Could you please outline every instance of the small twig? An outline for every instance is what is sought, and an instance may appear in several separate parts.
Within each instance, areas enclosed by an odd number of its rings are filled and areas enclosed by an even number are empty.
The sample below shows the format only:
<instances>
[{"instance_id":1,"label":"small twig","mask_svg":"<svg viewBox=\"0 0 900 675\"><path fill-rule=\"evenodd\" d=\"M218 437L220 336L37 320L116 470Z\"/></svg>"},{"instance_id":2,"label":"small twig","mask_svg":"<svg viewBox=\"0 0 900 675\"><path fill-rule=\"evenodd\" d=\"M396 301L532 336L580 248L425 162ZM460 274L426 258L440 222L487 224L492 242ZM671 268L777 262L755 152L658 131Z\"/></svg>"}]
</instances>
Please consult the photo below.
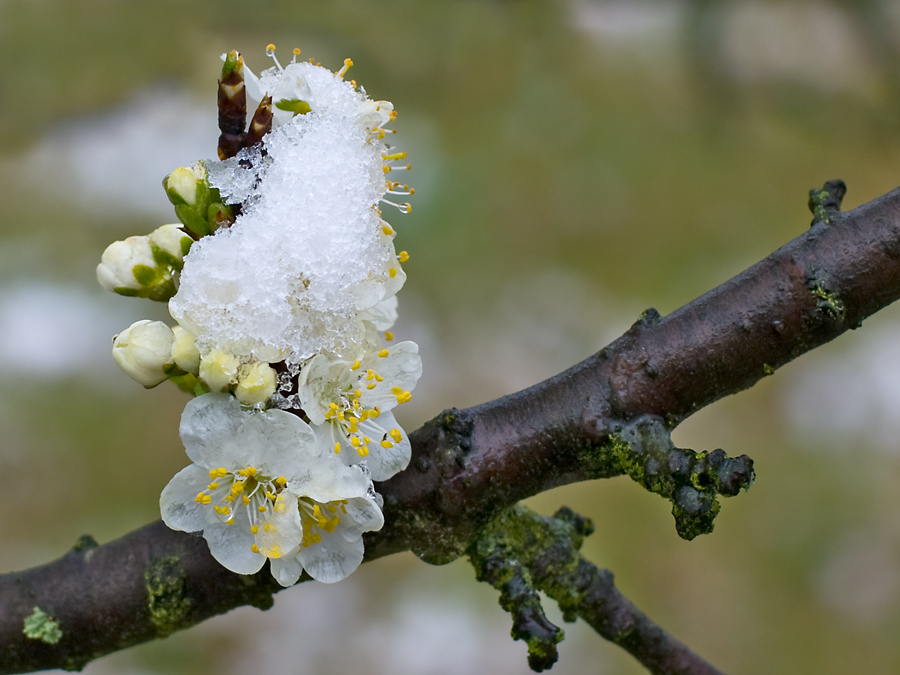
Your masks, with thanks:
<instances>
[{"instance_id":1,"label":"small twig","mask_svg":"<svg viewBox=\"0 0 900 675\"><path fill-rule=\"evenodd\" d=\"M611 571L599 569L579 554L583 539L593 531L592 523L563 507L551 518L541 517L526 507L519 505L506 511L483 530L468 552L478 578L501 590L500 604L514 616L513 638L526 640L529 651L529 664L536 672L549 667L557 660L556 644L561 638L561 631L545 618L536 590L540 590L559 603L566 622L581 617L603 637L626 650L655 675L716 675L721 673L660 627L639 610L615 588ZM514 601L525 596L525 601Z\"/></svg>"}]
</instances>

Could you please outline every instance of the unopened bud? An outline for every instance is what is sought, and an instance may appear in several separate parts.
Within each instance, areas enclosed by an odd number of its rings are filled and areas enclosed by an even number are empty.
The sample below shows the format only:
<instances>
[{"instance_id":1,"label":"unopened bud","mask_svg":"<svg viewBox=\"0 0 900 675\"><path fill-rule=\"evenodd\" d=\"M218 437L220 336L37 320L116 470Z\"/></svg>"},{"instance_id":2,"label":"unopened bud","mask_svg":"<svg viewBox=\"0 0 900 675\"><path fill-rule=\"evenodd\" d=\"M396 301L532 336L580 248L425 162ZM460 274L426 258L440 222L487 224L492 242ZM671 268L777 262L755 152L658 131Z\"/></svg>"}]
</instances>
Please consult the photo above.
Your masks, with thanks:
<instances>
[{"instance_id":1,"label":"unopened bud","mask_svg":"<svg viewBox=\"0 0 900 675\"><path fill-rule=\"evenodd\" d=\"M237 387L234 392L236 398L242 403L248 405L253 405L264 402L275 393L277 387L275 370L266 362L257 362L252 364L246 364L240 368Z\"/></svg>"},{"instance_id":2,"label":"unopened bud","mask_svg":"<svg viewBox=\"0 0 900 675\"><path fill-rule=\"evenodd\" d=\"M187 254L194 240L182 230L180 224L167 224L156 229L149 236L149 242L152 249L154 258L158 264L171 266L174 270L181 270L184 258Z\"/></svg>"},{"instance_id":3,"label":"unopened bud","mask_svg":"<svg viewBox=\"0 0 900 675\"><path fill-rule=\"evenodd\" d=\"M198 374L200 365L200 353L196 346L194 336L179 325L173 328L174 336L174 341L172 347L172 356L175 363L180 369L188 373Z\"/></svg>"},{"instance_id":4,"label":"unopened bud","mask_svg":"<svg viewBox=\"0 0 900 675\"><path fill-rule=\"evenodd\" d=\"M127 329L114 337L113 358L123 371L146 388L152 388L164 381L174 369L171 353L174 336L173 331L165 324L159 321L142 320L133 324Z\"/></svg>"},{"instance_id":5,"label":"unopened bud","mask_svg":"<svg viewBox=\"0 0 900 675\"><path fill-rule=\"evenodd\" d=\"M173 278L174 266L168 263L172 258L151 242L151 236L132 236L123 241L115 241L107 247L96 270L98 281L104 288L125 296L149 298L158 301L167 301L175 294L176 290ZM178 261L178 270L182 264Z\"/></svg>"},{"instance_id":6,"label":"unopened bud","mask_svg":"<svg viewBox=\"0 0 900 675\"><path fill-rule=\"evenodd\" d=\"M241 364L238 358L232 354L219 350L213 350L200 358L199 376L213 392L220 392L237 382L238 371Z\"/></svg>"}]
</instances>

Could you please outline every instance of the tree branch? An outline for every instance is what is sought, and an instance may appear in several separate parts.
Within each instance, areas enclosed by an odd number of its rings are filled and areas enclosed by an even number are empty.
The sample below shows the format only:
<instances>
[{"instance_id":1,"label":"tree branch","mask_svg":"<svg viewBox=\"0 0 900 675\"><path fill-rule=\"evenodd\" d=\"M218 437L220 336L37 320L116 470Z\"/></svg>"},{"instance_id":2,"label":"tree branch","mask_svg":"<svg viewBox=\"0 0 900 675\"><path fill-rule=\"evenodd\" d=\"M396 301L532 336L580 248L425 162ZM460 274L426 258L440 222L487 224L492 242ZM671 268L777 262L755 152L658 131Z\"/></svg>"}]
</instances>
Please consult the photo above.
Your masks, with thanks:
<instances>
[{"instance_id":1,"label":"tree branch","mask_svg":"<svg viewBox=\"0 0 900 675\"><path fill-rule=\"evenodd\" d=\"M894 191L826 223L820 222L748 270L664 318L649 310L626 334L600 352L564 372L526 390L469 409L446 411L412 434L413 456L411 467L378 487L385 500L385 528L366 537L367 560L409 549L430 563L448 562L463 553L490 518L522 499L561 484L622 474L625 469L614 451L616 430L636 421L654 419L670 430L694 412L727 395L746 389L790 360L834 338L900 297L900 190ZM155 523L101 547L80 546L54 563L0 577L0 672L15 672L56 667L76 668L104 654L167 634L243 604L267 607L277 586L265 570L252 578L232 574L211 559L204 541ZM23 624L37 606L57 623L63 636L54 644L24 635Z\"/></svg>"}]
</instances>

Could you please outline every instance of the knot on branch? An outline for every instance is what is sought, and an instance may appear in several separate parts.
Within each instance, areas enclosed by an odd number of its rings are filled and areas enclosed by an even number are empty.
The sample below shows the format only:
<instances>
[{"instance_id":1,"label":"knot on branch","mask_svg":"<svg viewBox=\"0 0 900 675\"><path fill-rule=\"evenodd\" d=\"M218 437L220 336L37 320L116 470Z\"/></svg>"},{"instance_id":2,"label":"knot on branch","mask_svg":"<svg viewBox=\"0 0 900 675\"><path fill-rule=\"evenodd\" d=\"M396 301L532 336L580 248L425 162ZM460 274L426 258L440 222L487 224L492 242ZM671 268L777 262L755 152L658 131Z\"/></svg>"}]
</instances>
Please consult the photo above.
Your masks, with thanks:
<instances>
[{"instance_id":1,"label":"knot on branch","mask_svg":"<svg viewBox=\"0 0 900 675\"><path fill-rule=\"evenodd\" d=\"M821 221L828 225L834 224L840 216L842 200L848 190L843 180L838 179L825 182L824 187L810 189L808 206L813 216L811 225Z\"/></svg>"},{"instance_id":2,"label":"knot on branch","mask_svg":"<svg viewBox=\"0 0 900 675\"><path fill-rule=\"evenodd\" d=\"M721 449L699 452L675 447L663 422L656 417L642 417L628 424L614 427L610 439L610 458L617 468L647 489L670 500L677 533L682 538L690 540L700 534L707 534L713 530L714 520L720 509L719 496L729 497L750 486L754 478L753 462L746 454L732 459Z\"/></svg>"},{"instance_id":3,"label":"knot on branch","mask_svg":"<svg viewBox=\"0 0 900 675\"><path fill-rule=\"evenodd\" d=\"M532 670L539 672L551 667L558 659L557 644L564 638L564 631L547 620L537 591L542 590L555 599L581 595L578 589L566 587L580 559L579 552L585 536L594 531L591 522L564 507L552 518L542 517L520 505L507 510L481 530L468 552L478 580L489 583L500 592L499 604L513 617L512 638L526 642L528 649L528 663ZM567 610L561 601L566 622L576 620L575 602Z\"/></svg>"}]
</instances>

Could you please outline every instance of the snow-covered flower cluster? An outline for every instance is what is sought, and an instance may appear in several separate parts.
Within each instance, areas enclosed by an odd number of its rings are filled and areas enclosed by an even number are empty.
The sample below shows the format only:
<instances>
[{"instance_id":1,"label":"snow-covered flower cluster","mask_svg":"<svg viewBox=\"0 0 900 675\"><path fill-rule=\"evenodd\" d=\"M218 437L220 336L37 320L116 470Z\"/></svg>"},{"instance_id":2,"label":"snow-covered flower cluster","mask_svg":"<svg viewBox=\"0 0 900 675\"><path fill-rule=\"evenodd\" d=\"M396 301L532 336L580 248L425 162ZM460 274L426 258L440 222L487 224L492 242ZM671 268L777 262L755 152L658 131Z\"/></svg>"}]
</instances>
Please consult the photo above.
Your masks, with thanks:
<instances>
[{"instance_id":1,"label":"snow-covered flower cluster","mask_svg":"<svg viewBox=\"0 0 900 675\"><path fill-rule=\"evenodd\" d=\"M96 272L102 286L117 293L167 302L175 327L157 321L141 320L114 337L113 357L126 373L149 389L169 379L196 396L184 410L179 432L192 464L177 474L163 491L160 503L163 520L173 529L204 534L213 556L232 572L254 574L269 560L273 576L284 586L295 583L303 571L324 583L344 579L363 559L362 533L382 528L381 499L373 486L404 469L410 461L410 441L391 411L409 399L422 371L416 343L393 341L392 326L397 317L397 292L405 281L406 252L394 250L395 229L381 217L383 204L408 212L410 204L392 202L388 195L411 195L413 190L390 177L410 167L385 143L394 114L391 102L370 100L355 82L342 79L351 61L335 73L309 61L280 66L271 44L267 51L276 65L255 77L236 51L226 55L219 91L219 158L176 169L163 182L180 222L109 245ZM247 98L259 103L246 128Z\"/></svg>"}]
</instances>

